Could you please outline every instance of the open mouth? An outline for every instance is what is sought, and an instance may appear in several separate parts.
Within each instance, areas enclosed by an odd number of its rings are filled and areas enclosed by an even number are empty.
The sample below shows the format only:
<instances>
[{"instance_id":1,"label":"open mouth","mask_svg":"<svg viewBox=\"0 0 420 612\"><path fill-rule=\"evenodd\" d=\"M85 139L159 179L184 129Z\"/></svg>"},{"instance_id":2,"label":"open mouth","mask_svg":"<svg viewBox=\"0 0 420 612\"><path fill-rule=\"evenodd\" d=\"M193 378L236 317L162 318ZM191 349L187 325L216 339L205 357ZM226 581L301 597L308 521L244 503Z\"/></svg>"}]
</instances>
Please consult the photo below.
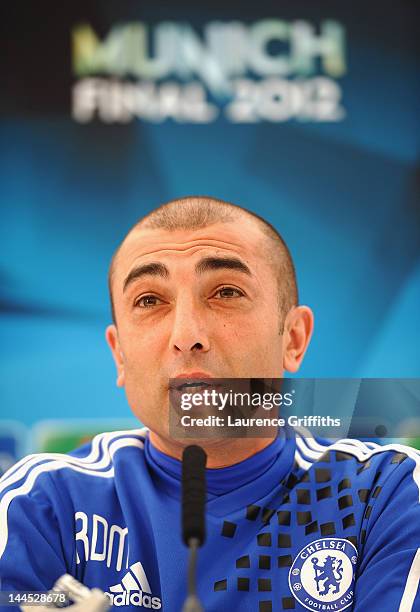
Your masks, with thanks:
<instances>
[{"instance_id":1,"label":"open mouth","mask_svg":"<svg viewBox=\"0 0 420 612\"><path fill-rule=\"evenodd\" d=\"M199 391L200 390L211 387L210 383L200 380L196 380L192 381L186 381L182 383L176 384L173 380L169 388L175 389L179 391L185 391L191 392L195 390Z\"/></svg>"}]
</instances>

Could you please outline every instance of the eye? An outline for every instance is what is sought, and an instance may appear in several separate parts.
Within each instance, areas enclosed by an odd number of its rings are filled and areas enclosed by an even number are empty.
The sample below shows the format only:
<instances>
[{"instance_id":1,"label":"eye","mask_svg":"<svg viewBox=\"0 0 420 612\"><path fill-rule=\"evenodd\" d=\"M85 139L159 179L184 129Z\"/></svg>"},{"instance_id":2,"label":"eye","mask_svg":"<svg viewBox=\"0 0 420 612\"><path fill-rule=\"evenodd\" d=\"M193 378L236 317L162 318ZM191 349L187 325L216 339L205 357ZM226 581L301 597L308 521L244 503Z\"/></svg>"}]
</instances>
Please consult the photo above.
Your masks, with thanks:
<instances>
[{"instance_id":1,"label":"eye","mask_svg":"<svg viewBox=\"0 0 420 612\"><path fill-rule=\"evenodd\" d=\"M219 295L221 299L228 299L242 297L244 296L244 293L238 289L233 287L222 287L216 291L215 296L215 297Z\"/></svg>"},{"instance_id":2,"label":"eye","mask_svg":"<svg viewBox=\"0 0 420 612\"><path fill-rule=\"evenodd\" d=\"M153 295L149 294L151 295L147 295L141 296L142 297L136 299L134 303L134 306L140 308L151 308L158 305L162 303L162 299L161 301L157 296Z\"/></svg>"}]
</instances>

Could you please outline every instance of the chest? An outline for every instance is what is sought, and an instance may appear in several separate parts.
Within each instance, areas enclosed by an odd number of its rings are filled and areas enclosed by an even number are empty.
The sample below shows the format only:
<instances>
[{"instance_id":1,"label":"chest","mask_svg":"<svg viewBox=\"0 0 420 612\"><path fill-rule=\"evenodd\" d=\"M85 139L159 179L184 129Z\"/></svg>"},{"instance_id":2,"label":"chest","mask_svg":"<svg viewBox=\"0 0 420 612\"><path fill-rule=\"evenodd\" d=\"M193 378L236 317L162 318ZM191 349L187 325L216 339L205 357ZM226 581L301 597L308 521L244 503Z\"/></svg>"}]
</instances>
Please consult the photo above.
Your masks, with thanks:
<instances>
[{"instance_id":1,"label":"chest","mask_svg":"<svg viewBox=\"0 0 420 612\"><path fill-rule=\"evenodd\" d=\"M363 511L359 503L348 498L340 502L336 496L324 497L324 503L313 503L312 494L301 487L298 492L293 490L285 501L273 509L251 504L225 517L207 516L207 542L199 551L197 581L200 598L207 612L216 612L234 607L247 612L273 612L277 610L342 610L351 606L354 588L354 577L358 563L357 547L360 542ZM187 551L181 540L181 520L179 502L165 498L154 502L151 507L137 503L135 508L121 507L111 517L104 512L79 513L75 520L76 565L75 576L91 587L98 587L108 594L115 608L181 610L186 593Z\"/></svg>"}]
</instances>

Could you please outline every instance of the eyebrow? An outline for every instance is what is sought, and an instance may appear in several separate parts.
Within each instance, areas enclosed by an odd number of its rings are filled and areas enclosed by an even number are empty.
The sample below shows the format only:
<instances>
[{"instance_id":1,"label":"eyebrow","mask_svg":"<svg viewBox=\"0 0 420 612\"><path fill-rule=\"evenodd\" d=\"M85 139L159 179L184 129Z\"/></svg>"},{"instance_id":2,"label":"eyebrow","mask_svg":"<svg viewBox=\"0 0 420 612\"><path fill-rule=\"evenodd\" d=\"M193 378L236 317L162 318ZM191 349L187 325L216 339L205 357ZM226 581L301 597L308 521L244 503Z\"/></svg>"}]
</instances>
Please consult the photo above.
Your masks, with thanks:
<instances>
[{"instance_id":1,"label":"eyebrow","mask_svg":"<svg viewBox=\"0 0 420 612\"><path fill-rule=\"evenodd\" d=\"M136 267L129 273L124 282L123 289L124 292L130 284L142 277L147 276L158 276L167 279L169 276L169 271L167 267L163 264L158 262L153 262L151 263L143 264Z\"/></svg>"},{"instance_id":2,"label":"eyebrow","mask_svg":"<svg viewBox=\"0 0 420 612\"><path fill-rule=\"evenodd\" d=\"M238 258L232 257L205 257L198 262L196 266L196 272L200 274L209 271L217 270L222 269L235 270L246 274L252 277L252 274L248 266Z\"/></svg>"},{"instance_id":3,"label":"eyebrow","mask_svg":"<svg viewBox=\"0 0 420 612\"><path fill-rule=\"evenodd\" d=\"M211 271L224 269L238 271L251 276L253 276L248 266L238 258L232 257L206 257L197 262L195 269L196 273L201 274ZM157 276L165 279L169 278L170 274L168 269L164 264L157 262L152 262L135 267L124 280L123 291L133 282L145 276Z\"/></svg>"}]
</instances>

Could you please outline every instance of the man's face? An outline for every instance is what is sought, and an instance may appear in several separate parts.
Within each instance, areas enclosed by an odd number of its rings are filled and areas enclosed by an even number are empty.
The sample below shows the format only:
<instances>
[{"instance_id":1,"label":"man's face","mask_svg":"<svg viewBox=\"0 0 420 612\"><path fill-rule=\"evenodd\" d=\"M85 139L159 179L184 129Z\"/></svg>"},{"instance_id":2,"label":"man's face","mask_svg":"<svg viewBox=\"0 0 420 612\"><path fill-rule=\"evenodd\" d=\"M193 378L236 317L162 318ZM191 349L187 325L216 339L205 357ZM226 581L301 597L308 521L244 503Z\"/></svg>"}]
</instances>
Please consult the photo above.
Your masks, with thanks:
<instances>
[{"instance_id":1,"label":"man's face","mask_svg":"<svg viewBox=\"0 0 420 612\"><path fill-rule=\"evenodd\" d=\"M137 229L130 233L118 254L112 284L117 326L108 328L107 335L118 368L118 384L125 387L128 401L135 415L149 428L161 435L168 435L168 381L181 375L198 377L205 375L220 378L274 378L283 376L283 353L278 282L268 256L269 241L253 221L242 217L237 223L218 223L198 230Z\"/></svg>"}]
</instances>

